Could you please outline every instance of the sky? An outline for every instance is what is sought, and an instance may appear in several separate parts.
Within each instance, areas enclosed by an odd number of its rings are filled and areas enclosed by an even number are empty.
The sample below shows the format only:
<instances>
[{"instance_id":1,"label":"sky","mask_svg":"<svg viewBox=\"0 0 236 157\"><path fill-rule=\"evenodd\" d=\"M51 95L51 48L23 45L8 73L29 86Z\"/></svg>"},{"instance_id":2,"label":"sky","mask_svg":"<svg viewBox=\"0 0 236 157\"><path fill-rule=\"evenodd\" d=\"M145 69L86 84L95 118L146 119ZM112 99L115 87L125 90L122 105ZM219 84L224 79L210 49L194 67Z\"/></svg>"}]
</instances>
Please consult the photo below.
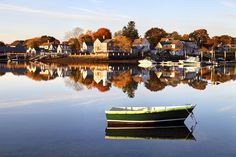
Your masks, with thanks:
<instances>
[{"instance_id":1,"label":"sky","mask_svg":"<svg viewBox=\"0 0 236 157\"><path fill-rule=\"evenodd\" d=\"M113 33L121 29L131 20L136 21L136 26L141 36L143 36L146 31L152 27L159 27L164 29L168 32L178 31L181 34L190 33L197 29L202 28L207 29L210 36L226 34L236 37L236 0L154 0L147 0L143 1L139 0L0 0L0 40L9 43L15 40L21 40L44 35L50 35L64 41L65 33L76 27L80 27L86 30L91 30L96 31L98 28L103 27L109 28Z\"/></svg>"}]
</instances>

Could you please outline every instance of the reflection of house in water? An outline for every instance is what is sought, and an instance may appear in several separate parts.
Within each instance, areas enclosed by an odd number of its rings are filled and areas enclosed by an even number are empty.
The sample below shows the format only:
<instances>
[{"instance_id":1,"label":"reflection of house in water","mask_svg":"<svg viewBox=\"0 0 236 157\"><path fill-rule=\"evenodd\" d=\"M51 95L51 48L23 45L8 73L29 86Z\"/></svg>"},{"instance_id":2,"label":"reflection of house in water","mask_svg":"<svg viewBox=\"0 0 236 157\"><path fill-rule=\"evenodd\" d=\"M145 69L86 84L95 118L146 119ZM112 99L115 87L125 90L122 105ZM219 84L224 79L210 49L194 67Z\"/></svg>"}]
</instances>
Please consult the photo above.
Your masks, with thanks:
<instances>
[{"instance_id":1,"label":"reflection of house in water","mask_svg":"<svg viewBox=\"0 0 236 157\"><path fill-rule=\"evenodd\" d=\"M31 65L29 65L25 68L27 68L27 71L35 73L37 69L37 66Z\"/></svg>"},{"instance_id":2,"label":"reflection of house in water","mask_svg":"<svg viewBox=\"0 0 236 157\"><path fill-rule=\"evenodd\" d=\"M59 77L63 77L70 76L71 72L67 67L58 67L56 72L58 76Z\"/></svg>"},{"instance_id":3,"label":"reflection of house in water","mask_svg":"<svg viewBox=\"0 0 236 157\"><path fill-rule=\"evenodd\" d=\"M199 68L193 67L185 67L184 70L184 79L187 80L192 80L196 78L198 74L199 70Z\"/></svg>"},{"instance_id":4,"label":"reflection of house in water","mask_svg":"<svg viewBox=\"0 0 236 157\"><path fill-rule=\"evenodd\" d=\"M106 70L94 70L94 81L98 84L102 81L103 82L103 86L106 86L107 85L108 75L106 74L108 74Z\"/></svg>"},{"instance_id":5,"label":"reflection of house in water","mask_svg":"<svg viewBox=\"0 0 236 157\"><path fill-rule=\"evenodd\" d=\"M82 69L81 71L83 78L84 79L89 78L93 78L93 73L91 69Z\"/></svg>"},{"instance_id":6,"label":"reflection of house in water","mask_svg":"<svg viewBox=\"0 0 236 157\"><path fill-rule=\"evenodd\" d=\"M232 80L236 80L236 66L230 66L198 67L187 67L183 66L175 67L156 67L151 69L143 69L133 65L110 64L110 65L105 64L99 65L96 64L92 65L81 65L62 67L54 65L50 65L39 63L34 63L30 64L0 64L0 73L3 74L10 72L16 75L25 75L33 80L42 81L40 80L45 80L45 81L54 79L58 77L65 77L70 76L70 79L72 79L77 83L82 84L88 87L88 89L95 88L99 89L99 91L108 91L111 85L117 88L122 89L123 92L132 93L137 89L138 84L143 83L148 90L152 91L159 91L163 89L167 86L175 87L179 84L187 84L193 88L202 90L206 88L208 84L212 84L216 85L222 83Z\"/></svg>"}]
</instances>

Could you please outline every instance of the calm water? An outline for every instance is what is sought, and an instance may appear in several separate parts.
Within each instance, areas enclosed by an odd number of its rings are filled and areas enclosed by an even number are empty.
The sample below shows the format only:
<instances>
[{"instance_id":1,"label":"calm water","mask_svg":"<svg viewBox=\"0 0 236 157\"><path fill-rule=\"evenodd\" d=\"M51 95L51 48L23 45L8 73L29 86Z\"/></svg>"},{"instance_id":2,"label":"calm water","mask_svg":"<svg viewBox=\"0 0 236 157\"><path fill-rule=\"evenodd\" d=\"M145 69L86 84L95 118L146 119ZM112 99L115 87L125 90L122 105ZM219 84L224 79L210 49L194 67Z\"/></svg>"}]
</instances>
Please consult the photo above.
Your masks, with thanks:
<instances>
[{"instance_id":1,"label":"calm water","mask_svg":"<svg viewBox=\"0 0 236 157\"><path fill-rule=\"evenodd\" d=\"M112 156L121 157L125 156L140 157L147 156L152 157L157 156L170 157L174 156L185 157L193 156L194 157L204 156L209 157L217 156L232 157L236 156L236 96L235 92L236 86L236 66L194 68L186 67L158 67L151 69L141 69L135 66L98 64L98 65L73 65L66 67L59 67L54 65L34 64L0 64L0 156L3 157L78 157ZM192 134L196 140L177 139L178 135L173 135L175 138L168 138L162 133L155 131L163 137L151 140L145 139L111 139L105 138L106 134L106 125L105 110L115 106L147 106L170 105L183 105L189 103L198 105L194 111L195 116L198 122ZM190 131L194 121L189 117L186 122L186 125ZM147 132L142 132L144 137L149 135ZM166 133L173 134L170 130L166 130ZM131 132L130 136L137 136Z\"/></svg>"}]
</instances>

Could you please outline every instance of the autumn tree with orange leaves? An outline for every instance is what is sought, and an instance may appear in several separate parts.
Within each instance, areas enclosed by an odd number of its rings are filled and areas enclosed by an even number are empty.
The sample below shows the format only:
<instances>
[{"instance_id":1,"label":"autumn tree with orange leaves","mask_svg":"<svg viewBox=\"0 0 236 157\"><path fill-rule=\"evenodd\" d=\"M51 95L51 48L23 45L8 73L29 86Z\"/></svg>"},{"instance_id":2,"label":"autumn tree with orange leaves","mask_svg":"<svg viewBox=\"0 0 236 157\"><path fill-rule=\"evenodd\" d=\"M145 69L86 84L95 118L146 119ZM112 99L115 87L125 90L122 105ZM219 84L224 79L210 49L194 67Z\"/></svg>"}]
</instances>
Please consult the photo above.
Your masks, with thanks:
<instances>
[{"instance_id":1,"label":"autumn tree with orange leaves","mask_svg":"<svg viewBox=\"0 0 236 157\"><path fill-rule=\"evenodd\" d=\"M110 30L106 28L99 28L93 35L93 36L95 40L98 39L102 41L107 39L111 39L112 38L112 34Z\"/></svg>"},{"instance_id":2,"label":"autumn tree with orange leaves","mask_svg":"<svg viewBox=\"0 0 236 157\"><path fill-rule=\"evenodd\" d=\"M114 46L118 48L116 49L119 49L119 51L126 52L130 52L131 48L132 41L130 41L132 40L124 36L115 36L113 42L114 42Z\"/></svg>"}]
</instances>

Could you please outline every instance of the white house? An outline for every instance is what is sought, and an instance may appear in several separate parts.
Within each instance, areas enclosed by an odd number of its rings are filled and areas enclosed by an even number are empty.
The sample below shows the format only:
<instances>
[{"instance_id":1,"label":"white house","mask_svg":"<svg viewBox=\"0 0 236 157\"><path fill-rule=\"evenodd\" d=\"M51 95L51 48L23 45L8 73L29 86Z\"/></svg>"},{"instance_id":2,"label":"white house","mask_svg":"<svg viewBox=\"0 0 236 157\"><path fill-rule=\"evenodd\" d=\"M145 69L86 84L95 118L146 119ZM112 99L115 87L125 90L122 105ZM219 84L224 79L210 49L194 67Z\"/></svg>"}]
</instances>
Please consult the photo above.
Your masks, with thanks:
<instances>
[{"instance_id":1,"label":"white house","mask_svg":"<svg viewBox=\"0 0 236 157\"><path fill-rule=\"evenodd\" d=\"M49 52L53 53L57 52L57 46L53 44L50 44L49 46L49 50L48 48Z\"/></svg>"},{"instance_id":2,"label":"white house","mask_svg":"<svg viewBox=\"0 0 236 157\"><path fill-rule=\"evenodd\" d=\"M105 53L114 52L114 46L113 46L114 44L112 40L113 39L108 39L102 42L98 39L96 39L96 41L94 43L94 50L92 50L96 53Z\"/></svg>"},{"instance_id":3,"label":"white house","mask_svg":"<svg viewBox=\"0 0 236 157\"><path fill-rule=\"evenodd\" d=\"M52 43L48 43L50 42L46 43L43 43L43 44L39 46L39 48L44 49L44 50L52 53L56 53L57 51L57 45Z\"/></svg>"},{"instance_id":4,"label":"white house","mask_svg":"<svg viewBox=\"0 0 236 157\"><path fill-rule=\"evenodd\" d=\"M34 56L37 52L35 48L29 47L26 52L29 54L34 54Z\"/></svg>"},{"instance_id":5,"label":"white house","mask_svg":"<svg viewBox=\"0 0 236 157\"><path fill-rule=\"evenodd\" d=\"M94 48L94 46L93 42L83 42L82 46L81 51L84 52L92 53Z\"/></svg>"},{"instance_id":6,"label":"white house","mask_svg":"<svg viewBox=\"0 0 236 157\"><path fill-rule=\"evenodd\" d=\"M28 48L26 52L29 54L33 55L40 54L40 53L45 51L45 49L41 48L35 48L31 47L29 48Z\"/></svg>"},{"instance_id":7,"label":"white house","mask_svg":"<svg viewBox=\"0 0 236 157\"><path fill-rule=\"evenodd\" d=\"M65 44L61 44L59 45L58 45L57 49L57 53L60 54L71 54L72 51L70 46Z\"/></svg>"}]
</instances>

